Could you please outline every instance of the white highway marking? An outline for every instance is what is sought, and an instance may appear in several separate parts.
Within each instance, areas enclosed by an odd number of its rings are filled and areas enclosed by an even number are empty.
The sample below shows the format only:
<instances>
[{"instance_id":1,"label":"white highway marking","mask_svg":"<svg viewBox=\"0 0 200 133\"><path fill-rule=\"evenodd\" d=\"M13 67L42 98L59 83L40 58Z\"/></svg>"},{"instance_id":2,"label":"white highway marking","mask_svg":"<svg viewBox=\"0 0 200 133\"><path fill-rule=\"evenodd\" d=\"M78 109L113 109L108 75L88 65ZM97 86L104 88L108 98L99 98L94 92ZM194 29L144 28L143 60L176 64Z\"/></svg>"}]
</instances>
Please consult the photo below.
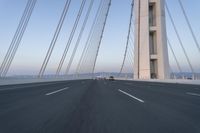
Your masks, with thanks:
<instances>
[{"instance_id":1,"label":"white highway marking","mask_svg":"<svg viewBox=\"0 0 200 133\"><path fill-rule=\"evenodd\" d=\"M126 92L119 89L117 90L124 94L140 102L144 103L144 101Z\"/></svg>"},{"instance_id":2,"label":"white highway marking","mask_svg":"<svg viewBox=\"0 0 200 133\"><path fill-rule=\"evenodd\" d=\"M199 96L200 98L200 94L188 92L186 94L194 96Z\"/></svg>"},{"instance_id":3,"label":"white highway marking","mask_svg":"<svg viewBox=\"0 0 200 133\"><path fill-rule=\"evenodd\" d=\"M60 89L49 93L45 94L47 96L57 93L63 91L67 89L69 89L69 87L65 87L67 88Z\"/></svg>"}]
</instances>

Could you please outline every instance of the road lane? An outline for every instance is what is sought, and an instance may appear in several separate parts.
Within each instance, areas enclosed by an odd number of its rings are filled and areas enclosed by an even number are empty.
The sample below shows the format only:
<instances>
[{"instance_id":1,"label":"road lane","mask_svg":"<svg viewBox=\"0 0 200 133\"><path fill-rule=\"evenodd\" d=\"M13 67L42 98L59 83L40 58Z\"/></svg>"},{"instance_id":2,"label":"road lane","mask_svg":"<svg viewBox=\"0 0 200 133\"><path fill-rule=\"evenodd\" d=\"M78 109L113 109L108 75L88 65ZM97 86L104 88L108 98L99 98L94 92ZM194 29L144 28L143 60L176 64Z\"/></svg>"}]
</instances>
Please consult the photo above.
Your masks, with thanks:
<instances>
[{"instance_id":1,"label":"road lane","mask_svg":"<svg viewBox=\"0 0 200 133\"><path fill-rule=\"evenodd\" d=\"M64 93L59 93L56 95L52 95L51 97L47 97L43 94L47 92L47 91L52 90L52 88L48 89L43 86L39 89L35 90L34 88L29 89L25 92L24 97L22 97L22 93L24 92L19 89L19 93L16 93L16 101L11 101L3 103L5 104L0 103L0 132L11 133L19 132L21 133L25 133L30 132L28 133L43 132L56 132L56 130L65 123L70 114L76 108L77 102L78 104L81 96L85 91L88 87L86 87L90 84L82 85L80 89L80 84L78 81L74 81L70 84L66 83L71 86L71 89ZM61 87L67 84L60 84L62 85L56 84L57 88L56 89ZM34 95L32 96L28 93L26 92L29 90ZM6 101L10 99L12 99L12 97L6 97L8 98L3 101ZM18 90L12 90L15 92ZM33 92L37 91L37 93L34 93ZM27 96L25 98L25 95L29 95ZM1 93L0 96L1 98Z\"/></svg>"},{"instance_id":2,"label":"road lane","mask_svg":"<svg viewBox=\"0 0 200 133\"><path fill-rule=\"evenodd\" d=\"M200 94L189 92L186 93L186 94L194 96L196 96L200 97Z\"/></svg>"},{"instance_id":3,"label":"road lane","mask_svg":"<svg viewBox=\"0 0 200 133\"><path fill-rule=\"evenodd\" d=\"M154 83L154 85L148 85L151 83L139 82L130 82L127 85L127 81L118 81L116 85L116 83L111 83L111 84L115 89L115 87L119 87L121 88L130 94L135 95L140 98L144 99L145 102L148 108L146 110L150 111L156 116L158 116L164 120L168 121L169 125L173 126L174 125L179 125L176 123L180 123L179 127L180 126L185 130L184 132L188 131L189 132L200 132L200 111L199 113L200 107L200 98L192 96L194 97L189 96L185 93L189 90L191 91L195 91L193 85L185 85L169 84L165 84L157 83L159 84ZM192 129L190 129L186 127L190 127ZM173 125L169 124L172 123Z\"/></svg>"},{"instance_id":4,"label":"road lane","mask_svg":"<svg viewBox=\"0 0 200 133\"><path fill-rule=\"evenodd\" d=\"M38 99L43 98L46 93L58 90L58 89L63 88L67 86L72 87L70 86L75 86L75 87L80 85L79 81L72 81L70 82L63 82L55 83L51 85L43 85L39 87L29 87L21 89L18 89L6 91L0 91L0 112L3 114L10 111L20 108L22 106L26 106L26 104L36 101L38 101ZM87 85L86 83L84 86Z\"/></svg>"},{"instance_id":5,"label":"road lane","mask_svg":"<svg viewBox=\"0 0 200 133\"><path fill-rule=\"evenodd\" d=\"M118 90L118 91L136 100L140 102L144 103L144 101L126 92L119 89Z\"/></svg>"},{"instance_id":6,"label":"road lane","mask_svg":"<svg viewBox=\"0 0 200 133\"><path fill-rule=\"evenodd\" d=\"M140 133L175 133L179 132L184 133L200 133L200 106L199 97L187 95L186 92L191 92L198 93L198 89L189 89L192 88L197 88L200 86L187 86L155 83L151 84L142 82L114 81L116 82L108 81L87 80L81 81L60 82L55 84L21 89L17 89L6 91L0 91L0 133L13 133L17 132L24 133L66 133L129 133L137 132ZM126 95L119 92L119 89L124 92L146 102L144 104L133 99ZM53 94L49 96L45 96L49 93ZM70 89L63 89L67 87Z\"/></svg>"},{"instance_id":7,"label":"road lane","mask_svg":"<svg viewBox=\"0 0 200 133\"><path fill-rule=\"evenodd\" d=\"M52 92L51 92L44 94L47 96L60 92L66 90L70 88L68 87L63 88Z\"/></svg>"}]
</instances>

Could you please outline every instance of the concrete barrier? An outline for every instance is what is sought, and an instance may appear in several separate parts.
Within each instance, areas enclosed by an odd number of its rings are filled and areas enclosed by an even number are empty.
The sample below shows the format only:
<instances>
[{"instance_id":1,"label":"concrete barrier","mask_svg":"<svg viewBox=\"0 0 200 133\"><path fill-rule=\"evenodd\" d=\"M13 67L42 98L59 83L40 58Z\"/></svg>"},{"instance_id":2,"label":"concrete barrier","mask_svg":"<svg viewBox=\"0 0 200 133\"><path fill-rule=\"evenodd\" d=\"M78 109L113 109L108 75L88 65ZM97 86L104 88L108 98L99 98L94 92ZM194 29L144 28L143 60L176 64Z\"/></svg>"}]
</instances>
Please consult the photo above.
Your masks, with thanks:
<instances>
[{"instance_id":1,"label":"concrete barrier","mask_svg":"<svg viewBox=\"0 0 200 133\"><path fill-rule=\"evenodd\" d=\"M40 79L36 78L7 78L5 79L0 79L0 86L5 85L9 85L20 84L35 83L41 83L48 82L61 81L76 80L72 78L71 79L69 78L44 78Z\"/></svg>"},{"instance_id":2,"label":"concrete barrier","mask_svg":"<svg viewBox=\"0 0 200 133\"><path fill-rule=\"evenodd\" d=\"M200 85L200 80L190 80L178 79L174 79L160 80L155 80L157 79L153 80L155 79L147 80L137 80L129 79L129 81L141 81L150 82L165 83L170 83L185 84Z\"/></svg>"},{"instance_id":3,"label":"concrete barrier","mask_svg":"<svg viewBox=\"0 0 200 133\"><path fill-rule=\"evenodd\" d=\"M0 86L5 85L23 84L32 83L41 83L46 82L63 81L74 80L89 79L87 78L78 78L80 79L74 78L67 78L61 77L63 78L44 78L40 79L36 78L12 78L0 79ZM120 78L116 78L116 80L121 80L136 81L151 82L166 83L170 83L187 84L200 85L200 80L190 80L176 79L160 80L152 80L154 79L148 80L138 80L128 79Z\"/></svg>"}]
</instances>

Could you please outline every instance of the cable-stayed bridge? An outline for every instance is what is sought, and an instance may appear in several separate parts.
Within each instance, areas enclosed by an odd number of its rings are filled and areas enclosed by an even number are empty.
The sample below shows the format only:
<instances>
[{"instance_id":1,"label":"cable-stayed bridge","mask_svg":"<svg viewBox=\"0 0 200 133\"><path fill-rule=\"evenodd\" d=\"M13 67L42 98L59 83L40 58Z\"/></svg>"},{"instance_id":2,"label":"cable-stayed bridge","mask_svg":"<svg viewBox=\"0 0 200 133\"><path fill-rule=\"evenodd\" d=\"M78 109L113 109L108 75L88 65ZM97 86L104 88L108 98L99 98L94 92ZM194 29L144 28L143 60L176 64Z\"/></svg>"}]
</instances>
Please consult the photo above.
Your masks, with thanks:
<instances>
[{"instance_id":1,"label":"cable-stayed bridge","mask_svg":"<svg viewBox=\"0 0 200 133\"><path fill-rule=\"evenodd\" d=\"M89 74L91 78L95 72L104 72L95 69L99 53L103 52L100 48L106 27L107 17L109 17L109 13L111 2L109 4L104 1L90 1L92 2L85 1L76 7L77 11L72 21L68 17L73 7L74 2L68 1L65 4L61 13L57 15L58 21L51 38L48 40L49 44L44 50L46 49L41 56L41 63L37 62L29 65L37 66L37 67L32 74L30 68L26 67L26 71L30 71L22 74L15 69L16 65L14 64L15 60L20 60L16 57L18 53L26 56L23 51L17 51L22 43L24 35L31 21L31 15L34 14L34 10L41 3L36 1L28 1L25 6L24 10L14 35L11 40L10 44L4 44L2 51L5 51L1 58L1 70L0 68L1 78L5 78L14 75L33 75L39 78L45 77L47 75L56 76L54 77L73 75L77 78L82 74ZM165 4L167 25L167 43L169 59L170 69L169 73L171 76L167 78L192 79L199 79L199 64L194 58L199 56L200 52L200 48L198 40L198 35L195 34L196 30L192 23L193 22L185 9L187 8L187 4L180 1L175 2L180 9L181 20L185 22L183 26L187 32L183 37L180 32L183 30L178 29L177 20L169 7ZM121 49L122 53L118 66L118 70L110 71L111 72L119 73L118 76L122 78L126 75L121 73L133 73L130 78L134 78L134 56L135 58L134 47L136 35L134 35L135 29L134 21L137 19L134 13L134 2L130 7L130 20L128 17L127 21L129 25L124 31L127 31L127 38L124 39L124 44L119 44L124 46L125 49ZM60 44L59 40L65 23L69 23L70 20L71 26L67 31L69 32L63 48L61 51L56 51ZM62 52L52 66L51 60L55 59L53 52ZM185 43L184 41L185 35L190 38L189 44L187 39ZM48 73L48 69L52 67L55 70L51 70L51 73ZM190 44L193 53L187 49ZM31 48L28 56L34 57L35 52L30 56L31 50ZM26 64L27 60L23 60L20 62Z\"/></svg>"},{"instance_id":2,"label":"cable-stayed bridge","mask_svg":"<svg viewBox=\"0 0 200 133\"><path fill-rule=\"evenodd\" d=\"M80 0L76 1L68 0L64 0L56 2L49 1L49 6L45 1L35 0L26 0L22 2L16 2L15 8L21 10L20 19L15 24L15 32L11 34L8 30L1 32L10 36L0 40L1 49L0 84L0 132L5 133L49 132L92 133L100 132L104 133L117 132L121 133L140 132L164 133L174 132L189 133L187 132L200 133L200 86L194 84L200 84L200 65L199 61L200 53L200 46L198 38L198 32L194 18L199 17L191 11L191 2L182 0L125 0L128 6L123 9L123 3L116 0ZM9 14L15 13L10 10L12 1L1 1L6 8L2 8L3 13L0 15L5 17ZM116 31L120 38L112 37L108 39L116 43L115 45L107 43L103 40L115 34ZM115 29L110 29L111 25L115 25L119 22L125 21L127 26L123 29L121 24ZM122 19L117 21L111 21L115 15ZM122 11L126 11L127 17L119 16ZM36 34L31 34L29 29L31 25L35 28L31 29ZM43 27L38 19L45 19ZM111 68L108 72L105 67L110 64ZM41 18L45 11L48 18ZM192 6L198 5L200 2L194 1ZM52 8L58 8L53 12L47 12ZM3 24L9 29L10 23ZM111 30L112 35L108 35L108 29ZM25 41L26 36L30 35L29 39ZM116 51L119 45L121 52ZM109 54L105 55L104 51L109 51ZM117 14L112 12L116 8ZM102 45L107 46L102 50ZM56 22L53 24L50 18ZM100 59L106 62L101 63ZM114 76L114 81L110 76ZM114 60L119 61L116 64ZM48 39L44 38L49 35Z\"/></svg>"}]
</instances>

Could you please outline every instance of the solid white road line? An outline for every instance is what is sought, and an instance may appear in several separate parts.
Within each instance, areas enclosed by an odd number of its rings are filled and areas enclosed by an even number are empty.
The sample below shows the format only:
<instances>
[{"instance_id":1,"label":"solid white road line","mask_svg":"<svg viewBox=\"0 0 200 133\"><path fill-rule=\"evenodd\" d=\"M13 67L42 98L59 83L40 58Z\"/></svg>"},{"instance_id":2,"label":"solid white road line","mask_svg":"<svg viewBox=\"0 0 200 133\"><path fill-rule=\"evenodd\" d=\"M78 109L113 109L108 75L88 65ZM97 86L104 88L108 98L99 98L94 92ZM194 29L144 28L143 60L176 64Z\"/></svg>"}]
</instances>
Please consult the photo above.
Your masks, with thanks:
<instances>
[{"instance_id":1,"label":"solid white road line","mask_svg":"<svg viewBox=\"0 0 200 133\"><path fill-rule=\"evenodd\" d=\"M144 103L144 101L126 92L119 89L118 90L118 91L136 100L142 103Z\"/></svg>"},{"instance_id":2,"label":"solid white road line","mask_svg":"<svg viewBox=\"0 0 200 133\"><path fill-rule=\"evenodd\" d=\"M67 88L60 89L49 93L45 94L47 96L57 93L63 91L67 89L69 89L69 87L65 87Z\"/></svg>"},{"instance_id":3,"label":"solid white road line","mask_svg":"<svg viewBox=\"0 0 200 133\"><path fill-rule=\"evenodd\" d=\"M200 94L188 92L186 94L194 96L199 96L200 98Z\"/></svg>"}]
</instances>

